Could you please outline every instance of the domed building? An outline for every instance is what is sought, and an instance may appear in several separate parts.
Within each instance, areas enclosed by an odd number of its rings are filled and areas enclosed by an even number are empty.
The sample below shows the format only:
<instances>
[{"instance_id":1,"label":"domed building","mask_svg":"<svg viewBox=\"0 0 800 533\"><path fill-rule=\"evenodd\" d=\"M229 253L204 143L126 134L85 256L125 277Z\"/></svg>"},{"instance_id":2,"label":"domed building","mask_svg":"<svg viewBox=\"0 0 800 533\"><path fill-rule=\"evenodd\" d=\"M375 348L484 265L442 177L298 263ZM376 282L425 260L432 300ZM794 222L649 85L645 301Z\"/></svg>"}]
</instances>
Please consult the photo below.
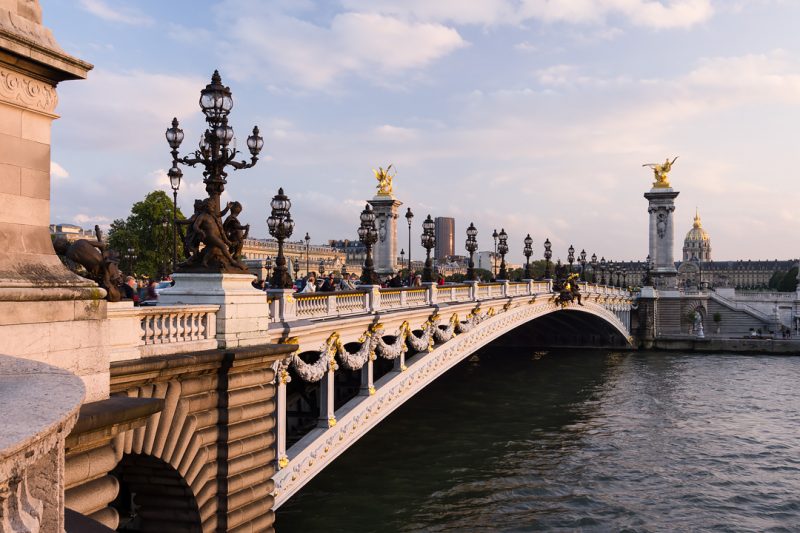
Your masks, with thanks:
<instances>
[{"instance_id":1,"label":"domed building","mask_svg":"<svg viewBox=\"0 0 800 533\"><path fill-rule=\"evenodd\" d=\"M686 235L683 248L683 261L686 262L694 260L704 262L711 261L711 242L708 233L703 229L701 220L696 210L692 229Z\"/></svg>"}]
</instances>

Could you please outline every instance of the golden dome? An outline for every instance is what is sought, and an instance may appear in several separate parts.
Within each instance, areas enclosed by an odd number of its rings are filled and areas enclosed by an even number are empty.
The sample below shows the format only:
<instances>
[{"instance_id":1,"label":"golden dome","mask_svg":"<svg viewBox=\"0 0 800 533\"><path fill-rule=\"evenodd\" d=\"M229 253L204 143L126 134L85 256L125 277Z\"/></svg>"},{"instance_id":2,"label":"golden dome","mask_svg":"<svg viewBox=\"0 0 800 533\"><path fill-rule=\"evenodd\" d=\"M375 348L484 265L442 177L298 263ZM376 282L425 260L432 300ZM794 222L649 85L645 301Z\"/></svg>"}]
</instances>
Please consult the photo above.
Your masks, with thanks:
<instances>
[{"instance_id":1,"label":"golden dome","mask_svg":"<svg viewBox=\"0 0 800 533\"><path fill-rule=\"evenodd\" d=\"M692 229L687 233L685 239L685 243L707 242L711 240L707 232L702 228L702 224L699 215L696 210L696 215L695 215Z\"/></svg>"}]
</instances>

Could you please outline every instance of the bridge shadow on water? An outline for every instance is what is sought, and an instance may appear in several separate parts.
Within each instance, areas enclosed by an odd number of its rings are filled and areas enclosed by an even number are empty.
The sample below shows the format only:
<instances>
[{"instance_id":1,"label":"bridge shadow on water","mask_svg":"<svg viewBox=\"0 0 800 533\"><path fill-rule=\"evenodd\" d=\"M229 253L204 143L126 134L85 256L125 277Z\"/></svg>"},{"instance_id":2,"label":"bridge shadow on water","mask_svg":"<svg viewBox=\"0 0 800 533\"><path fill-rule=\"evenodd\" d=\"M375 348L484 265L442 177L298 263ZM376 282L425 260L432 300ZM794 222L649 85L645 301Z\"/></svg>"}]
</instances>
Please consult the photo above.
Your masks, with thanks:
<instances>
[{"instance_id":1,"label":"bridge shadow on water","mask_svg":"<svg viewBox=\"0 0 800 533\"><path fill-rule=\"evenodd\" d=\"M449 513L488 498L484 484L516 476L526 476L532 473L515 470L519 458L550 451L557 454L581 437L581 423L592 417L592 405L624 357L608 348L531 348L535 344L553 343L552 328L560 325L562 344L588 346L593 342L608 345L624 345L624 339L601 324L584 321L564 329L565 317L538 319L535 326L519 328L472 355L420 392L349 449L278 510L276 527L281 532L472 530L459 519L457 527ZM474 529L491 530L491 524L474 524Z\"/></svg>"}]
</instances>

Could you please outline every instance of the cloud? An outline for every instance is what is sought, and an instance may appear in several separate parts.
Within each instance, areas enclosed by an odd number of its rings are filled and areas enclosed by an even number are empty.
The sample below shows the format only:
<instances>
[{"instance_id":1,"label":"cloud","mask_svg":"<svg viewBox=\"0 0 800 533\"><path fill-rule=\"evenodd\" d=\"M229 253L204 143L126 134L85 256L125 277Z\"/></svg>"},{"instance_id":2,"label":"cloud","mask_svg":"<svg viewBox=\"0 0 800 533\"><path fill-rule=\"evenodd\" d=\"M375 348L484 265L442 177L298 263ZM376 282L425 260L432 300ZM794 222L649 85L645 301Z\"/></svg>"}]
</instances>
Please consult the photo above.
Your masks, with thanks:
<instances>
[{"instance_id":1,"label":"cloud","mask_svg":"<svg viewBox=\"0 0 800 533\"><path fill-rule=\"evenodd\" d=\"M413 129L385 124L375 128L375 134L380 138L391 141L408 141L416 138L418 134L417 130Z\"/></svg>"},{"instance_id":2,"label":"cloud","mask_svg":"<svg viewBox=\"0 0 800 533\"><path fill-rule=\"evenodd\" d=\"M102 216L96 216L90 215L83 213L79 213L73 216L73 221L76 225L83 226L87 226L96 225L105 226L109 225L112 221L108 217Z\"/></svg>"},{"instance_id":3,"label":"cloud","mask_svg":"<svg viewBox=\"0 0 800 533\"><path fill-rule=\"evenodd\" d=\"M113 6L105 0L80 0L80 6L86 11L98 17L108 21L121 23L136 26L148 26L153 24L153 19L136 8L126 5L121 1L112 2Z\"/></svg>"},{"instance_id":4,"label":"cloud","mask_svg":"<svg viewBox=\"0 0 800 533\"><path fill-rule=\"evenodd\" d=\"M69 172L63 167L58 163L54 161L51 161L50 166L50 172L51 178L62 179L69 177Z\"/></svg>"},{"instance_id":5,"label":"cloud","mask_svg":"<svg viewBox=\"0 0 800 533\"><path fill-rule=\"evenodd\" d=\"M229 69L236 79L260 78L267 83L285 82L309 89L331 89L345 76L356 75L378 85L387 85L387 79L400 80L406 72L425 68L437 60L467 45L456 30L437 23L410 22L379 14L347 12L335 15L328 25L319 25L267 8L236 9L240 2L230 0L222 12L227 26L238 28L224 48L223 55L231 61Z\"/></svg>"},{"instance_id":6,"label":"cloud","mask_svg":"<svg viewBox=\"0 0 800 533\"><path fill-rule=\"evenodd\" d=\"M604 25L611 16L623 16L631 25L660 29L687 28L708 20L714 12L711 0L523 0L516 2L509 0L477 0L470 2L459 0L441 0L434 2L427 0L407 0L403 2L394 2L390 0L343 0L344 7L355 11L379 13L419 21L445 22L460 25L477 25L486 26L511 25L520 26L533 19L550 24L554 23Z\"/></svg>"}]
</instances>

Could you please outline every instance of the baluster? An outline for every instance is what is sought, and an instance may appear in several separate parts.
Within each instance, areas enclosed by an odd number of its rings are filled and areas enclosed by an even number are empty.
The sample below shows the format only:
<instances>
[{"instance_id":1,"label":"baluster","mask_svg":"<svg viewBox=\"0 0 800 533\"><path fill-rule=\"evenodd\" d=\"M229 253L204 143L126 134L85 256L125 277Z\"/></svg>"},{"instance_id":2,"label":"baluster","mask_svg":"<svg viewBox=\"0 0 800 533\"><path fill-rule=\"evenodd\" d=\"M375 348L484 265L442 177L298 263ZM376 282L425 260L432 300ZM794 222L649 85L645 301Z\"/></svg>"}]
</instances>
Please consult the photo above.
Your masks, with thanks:
<instances>
[{"instance_id":1,"label":"baluster","mask_svg":"<svg viewBox=\"0 0 800 533\"><path fill-rule=\"evenodd\" d=\"M164 315L153 315L153 331L154 343L163 343L163 333L165 328L164 323Z\"/></svg>"}]
</instances>

